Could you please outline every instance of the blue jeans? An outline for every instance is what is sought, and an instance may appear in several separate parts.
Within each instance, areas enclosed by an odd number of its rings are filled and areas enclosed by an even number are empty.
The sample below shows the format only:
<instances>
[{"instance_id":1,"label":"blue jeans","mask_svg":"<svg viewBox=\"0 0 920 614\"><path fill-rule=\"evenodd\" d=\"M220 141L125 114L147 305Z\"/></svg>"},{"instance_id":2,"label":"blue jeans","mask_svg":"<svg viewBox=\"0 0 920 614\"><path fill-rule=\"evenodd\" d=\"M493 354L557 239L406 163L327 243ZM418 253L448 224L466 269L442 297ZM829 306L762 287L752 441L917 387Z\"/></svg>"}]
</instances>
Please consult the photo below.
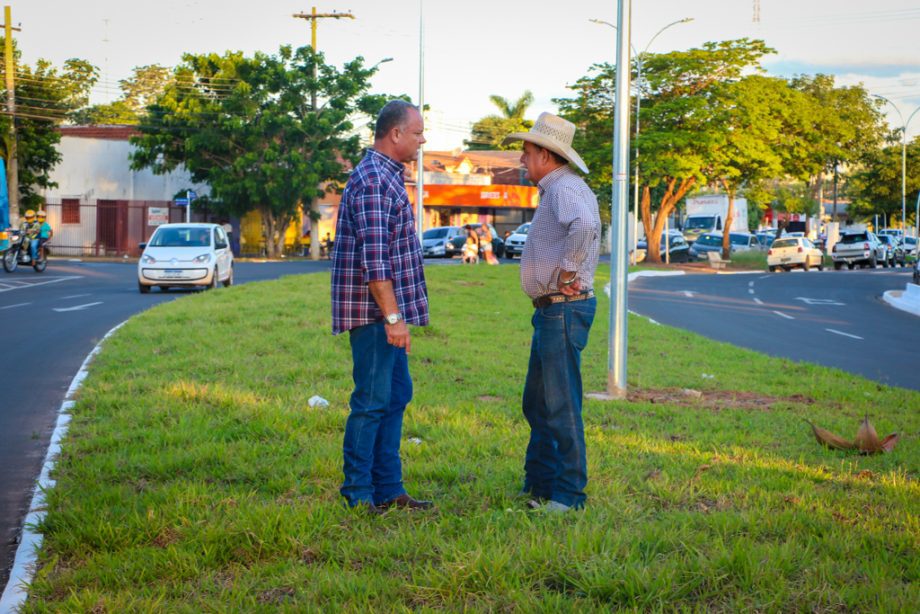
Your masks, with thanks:
<instances>
[{"instance_id":1,"label":"blue jeans","mask_svg":"<svg viewBox=\"0 0 920 614\"><path fill-rule=\"evenodd\" d=\"M344 482L340 491L350 507L362 502L376 504L387 502L407 492L403 488L401 462L399 454L403 413L412 396L413 389L405 350L388 344L384 324L380 322L351 329L350 334L355 388L350 399L350 414L346 423L343 446L344 466Z\"/></svg>"},{"instance_id":2,"label":"blue jeans","mask_svg":"<svg viewBox=\"0 0 920 614\"><path fill-rule=\"evenodd\" d=\"M33 261L38 260L38 252L41 245L40 241L43 240L37 237L30 240L29 248L31 257Z\"/></svg>"},{"instance_id":3,"label":"blue jeans","mask_svg":"<svg viewBox=\"0 0 920 614\"><path fill-rule=\"evenodd\" d=\"M527 376L523 394L523 412L532 430L526 454L524 490L535 496L578 508L583 507L586 497L584 491L587 481L586 450L582 417L582 382L580 370L581 352L587 344L589 332L596 312L596 298L581 301L555 304L535 310L532 320L534 330Z\"/></svg>"}]
</instances>

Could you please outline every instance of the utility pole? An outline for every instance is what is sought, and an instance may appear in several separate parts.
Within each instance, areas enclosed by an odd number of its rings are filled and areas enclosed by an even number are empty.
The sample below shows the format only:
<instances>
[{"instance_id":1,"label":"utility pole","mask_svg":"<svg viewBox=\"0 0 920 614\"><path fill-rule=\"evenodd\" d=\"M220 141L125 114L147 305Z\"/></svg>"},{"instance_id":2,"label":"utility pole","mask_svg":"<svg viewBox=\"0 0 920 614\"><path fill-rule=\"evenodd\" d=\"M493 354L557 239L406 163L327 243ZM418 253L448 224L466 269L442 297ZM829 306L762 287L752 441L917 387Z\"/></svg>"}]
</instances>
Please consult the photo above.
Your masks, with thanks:
<instances>
[{"instance_id":1,"label":"utility pole","mask_svg":"<svg viewBox=\"0 0 920 614\"><path fill-rule=\"evenodd\" d=\"M351 13L318 13L315 5L310 13L303 12L292 14L294 18L309 20L311 24L311 46L315 56L317 50L317 23L319 19L329 18L336 19L356 19ZM320 240L318 234L311 218L311 229L310 256L312 260L319 260L320 254ZM313 66L313 86L311 94L311 111L315 114L317 111L317 95L316 91L317 73L317 63L314 57Z\"/></svg>"},{"instance_id":2,"label":"utility pole","mask_svg":"<svg viewBox=\"0 0 920 614\"><path fill-rule=\"evenodd\" d=\"M12 31L21 31L20 28L12 27L11 6L5 6L4 10L6 93L7 91L6 112L9 118L9 129L7 151L7 180L9 195L10 222L12 227L18 227L19 221L19 196L17 139L15 121L15 86L14 82L15 64L12 37Z\"/></svg>"},{"instance_id":3,"label":"utility pole","mask_svg":"<svg viewBox=\"0 0 920 614\"><path fill-rule=\"evenodd\" d=\"M417 160L416 211L417 215L416 224L416 229L419 240L421 243L424 229L424 154L423 147L419 146ZM424 122L424 23L423 4L424 0L419 0L419 112L422 116Z\"/></svg>"}]
</instances>

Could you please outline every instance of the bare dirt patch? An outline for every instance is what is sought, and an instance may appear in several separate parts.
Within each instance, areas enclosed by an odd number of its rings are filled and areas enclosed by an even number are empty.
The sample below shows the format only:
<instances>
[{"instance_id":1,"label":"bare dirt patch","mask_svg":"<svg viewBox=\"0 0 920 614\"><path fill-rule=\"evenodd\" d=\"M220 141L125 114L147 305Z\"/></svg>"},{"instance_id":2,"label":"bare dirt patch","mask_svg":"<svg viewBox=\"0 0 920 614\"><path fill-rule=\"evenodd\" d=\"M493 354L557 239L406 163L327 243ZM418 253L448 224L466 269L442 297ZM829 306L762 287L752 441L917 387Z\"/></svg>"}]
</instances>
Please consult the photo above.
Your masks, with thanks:
<instances>
[{"instance_id":1,"label":"bare dirt patch","mask_svg":"<svg viewBox=\"0 0 920 614\"><path fill-rule=\"evenodd\" d=\"M755 411L770 411L775 404L814 404L815 400L804 395L795 395L780 397L745 391L720 390L700 391L685 389L631 389L628 394L628 401L633 402L687 406L697 407L717 411L732 409L741 409Z\"/></svg>"}]
</instances>

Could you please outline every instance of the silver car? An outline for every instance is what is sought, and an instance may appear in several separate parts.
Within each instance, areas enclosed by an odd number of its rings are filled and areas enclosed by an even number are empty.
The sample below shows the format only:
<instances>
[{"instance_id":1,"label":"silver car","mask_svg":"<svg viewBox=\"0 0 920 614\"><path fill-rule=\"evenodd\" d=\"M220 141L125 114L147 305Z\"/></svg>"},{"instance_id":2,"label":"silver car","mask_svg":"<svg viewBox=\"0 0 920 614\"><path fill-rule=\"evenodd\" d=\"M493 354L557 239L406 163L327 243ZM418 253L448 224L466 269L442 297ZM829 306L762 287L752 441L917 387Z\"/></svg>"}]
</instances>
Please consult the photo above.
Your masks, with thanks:
<instances>
[{"instance_id":1,"label":"silver car","mask_svg":"<svg viewBox=\"0 0 920 614\"><path fill-rule=\"evenodd\" d=\"M522 254L531 223L524 223L517 228L505 241L505 256L511 259Z\"/></svg>"}]
</instances>

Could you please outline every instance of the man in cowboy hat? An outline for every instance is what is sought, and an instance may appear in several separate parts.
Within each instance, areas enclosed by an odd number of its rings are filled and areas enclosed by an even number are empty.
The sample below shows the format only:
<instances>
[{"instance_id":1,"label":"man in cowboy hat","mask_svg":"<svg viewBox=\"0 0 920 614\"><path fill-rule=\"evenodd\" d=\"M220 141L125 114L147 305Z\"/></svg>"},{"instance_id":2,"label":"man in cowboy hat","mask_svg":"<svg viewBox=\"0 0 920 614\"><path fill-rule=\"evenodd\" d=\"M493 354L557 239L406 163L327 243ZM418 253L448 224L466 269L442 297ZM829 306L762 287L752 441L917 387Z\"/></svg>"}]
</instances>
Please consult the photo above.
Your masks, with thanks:
<instances>
[{"instance_id":1,"label":"man in cowboy hat","mask_svg":"<svg viewBox=\"0 0 920 614\"><path fill-rule=\"evenodd\" d=\"M504 142L523 140L522 164L526 167L528 179L539 187L540 201L531 224L521 259L520 271L522 287L535 306L530 360L523 395L523 412L531 428L530 438L526 453L523 493L532 498L529 506L551 512L563 512L583 507L587 480L586 453L582 413L582 382L580 370L580 355L587 343L596 308L593 286L595 269L598 261L601 226L596 196L569 164L587 174L588 168L572 147L575 125L550 113L542 113L529 132L510 134Z\"/></svg>"}]
</instances>

